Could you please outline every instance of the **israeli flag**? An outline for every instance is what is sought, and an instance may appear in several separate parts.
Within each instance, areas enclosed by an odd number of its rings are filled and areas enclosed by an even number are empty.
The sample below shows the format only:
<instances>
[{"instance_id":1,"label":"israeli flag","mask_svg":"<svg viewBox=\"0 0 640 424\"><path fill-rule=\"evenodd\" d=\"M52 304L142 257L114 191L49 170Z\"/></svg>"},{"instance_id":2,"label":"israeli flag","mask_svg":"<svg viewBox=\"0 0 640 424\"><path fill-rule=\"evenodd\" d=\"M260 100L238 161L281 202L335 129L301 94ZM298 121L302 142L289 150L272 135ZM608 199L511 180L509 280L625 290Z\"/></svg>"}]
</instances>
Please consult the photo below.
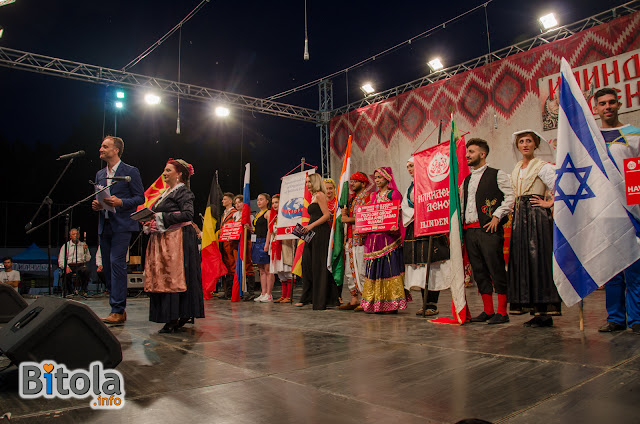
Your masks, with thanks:
<instances>
[{"instance_id":1,"label":"israeli flag","mask_svg":"<svg viewBox=\"0 0 640 424\"><path fill-rule=\"evenodd\" d=\"M553 245L554 258L553 273L558 292L567 306L572 306L640 258L640 244L636 231L637 222L626 209L624 179L608 155L605 141L567 61L563 57L561 65L560 105L558 126Z\"/></svg>"}]
</instances>

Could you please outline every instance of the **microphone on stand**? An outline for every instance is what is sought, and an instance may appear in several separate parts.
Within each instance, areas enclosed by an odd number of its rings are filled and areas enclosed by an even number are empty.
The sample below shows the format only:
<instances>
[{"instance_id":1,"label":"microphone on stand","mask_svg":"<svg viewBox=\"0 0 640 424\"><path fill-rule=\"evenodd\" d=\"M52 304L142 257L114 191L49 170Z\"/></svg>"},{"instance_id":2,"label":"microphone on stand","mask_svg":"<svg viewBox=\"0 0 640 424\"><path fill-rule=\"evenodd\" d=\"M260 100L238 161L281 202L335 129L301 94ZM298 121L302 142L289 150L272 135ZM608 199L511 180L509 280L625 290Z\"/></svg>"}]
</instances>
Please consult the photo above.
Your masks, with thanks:
<instances>
[{"instance_id":1,"label":"microphone on stand","mask_svg":"<svg viewBox=\"0 0 640 424\"><path fill-rule=\"evenodd\" d=\"M84 156L85 155L85 151L83 150L78 151L73 153L63 155L58 158L57 161L71 159Z\"/></svg>"},{"instance_id":2,"label":"microphone on stand","mask_svg":"<svg viewBox=\"0 0 640 424\"><path fill-rule=\"evenodd\" d=\"M112 177L107 177L107 179L109 179L113 181L124 181L129 182L131 181L131 177L129 176L116 176Z\"/></svg>"}]
</instances>

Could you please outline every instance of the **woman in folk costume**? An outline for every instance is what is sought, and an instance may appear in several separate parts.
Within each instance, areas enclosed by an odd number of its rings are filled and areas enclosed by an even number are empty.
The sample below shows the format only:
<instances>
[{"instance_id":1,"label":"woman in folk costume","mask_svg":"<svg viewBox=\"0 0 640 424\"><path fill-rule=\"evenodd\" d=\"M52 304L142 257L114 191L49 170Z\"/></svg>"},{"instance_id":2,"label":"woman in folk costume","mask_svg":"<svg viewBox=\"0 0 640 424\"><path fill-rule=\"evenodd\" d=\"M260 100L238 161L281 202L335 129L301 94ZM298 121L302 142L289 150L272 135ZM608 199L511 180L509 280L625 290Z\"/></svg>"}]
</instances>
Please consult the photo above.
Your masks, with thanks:
<instances>
[{"instance_id":1,"label":"woman in folk costume","mask_svg":"<svg viewBox=\"0 0 640 424\"><path fill-rule=\"evenodd\" d=\"M257 204L260 210L253 221L253 232L256 237L251 249L251 255L253 263L257 265L260 273L261 291L261 295L253 300L256 302L273 302L272 291L274 283L275 276L269 272L270 259L269 254L269 246L267 242L267 238L269 223L271 217L270 204L271 198L269 194L265 193L261 193L257 198Z\"/></svg>"},{"instance_id":2,"label":"woman in folk costume","mask_svg":"<svg viewBox=\"0 0 640 424\"><path fill-rule=\"evenodd\" d=\"M407 303L411 298L410 293L405 294L404 281L404 264L402 246L402 237L399 227L401 217L395 230L383 232L373 232L368 234L365 243L364 257L365 261L365 280L362 295L361 305L365 312L375 313L382 312L396 313L401 309L406 309ZM378 190L372 197L372 204L403 200L402 196L398 190L390 167L383 167L375 169L374 178Z\"/></svg>"},{"instance_id":3,"label":"woman in folk costume","mask_svg":"<svg viewBox=\"0 0 640 424\"><path fill-rule=\"evenodd\" d=\"M329 223L330 212L328 208L324 182L319 174L315 173L307 176L306 183L308 189L312 195L312 200L308 207L308 211L310 218L308 225L303 229L305 233L311 231L315 233L312 239L304 244L302 263L302 277L303 283L302 292L299 302L294 305L300 307L312 302L314 310L324 310L328 306L339 306L339 291L327 268L328 249L331 229Z\"/></svg>"},{"instance_id":4,"label":"woman in folk costume","mask_svg":"<svg viewBox=\"0 0 640 424\"><path fill-rule=\"evenodd\" d=\"M411 177L412 181L402 202L401 208L403 224L406 229L404 237L403 252L405 267L405 274L404 285L407 290L420 288L424 301L427 272L429 237L416 237L414 226L414 204L415 198L414 179L414 158L412 155L407 162L407 169ZM433 316L439 313L437 305L440 291L449 287L450 276L449 247L448 236L443 234L433 236L429 285L426 295L426 316ZM422 307L416 313L416 315L423 315Z\"/></svg>"},{"instance_id":5,"label":"woman in folk costume","mask_svg":"<svg viewBox=\"0 0 640 424\"><path fill-rule=\"evenodd\" d=\"M201 271L201 260L196 232L191 224L194 213L194 196L189 187L189 179L193 172L193 167L181 159L169 159L162 176L168 187L152 207L155 217L144 224L144 232L151 235L147 247L144 275L145 279L145 290L149 293L150 303L149 318L151 322L166 323L159 333L170 333L176 331L186 323L194 318L204 318L204 310Z\"/></svg>"},{"instance_id":6,"label":"woman in folk costume","mask_svg":"<svg viewBox=\"0 0 640 424\"><path fill-rule=\"evenodd\" d=\"M270 266L269 270L271 274L277 274L282 286L282 296L273 303L286 303L291 301L292 277L292 267L294 255L294 247L297 240L276 240L277 226L277 221L280 195L276 194L272 198L271 218L269 222L269 229L267 237L267 241L269 244Z\"/></svg>"},{"instance_id":7,"label":"woman in folk costume","mask_svg":"<svg viewBox=\"0 0 640 424\"><path fill-rule=\"evenodd\" d=\"M508 271L509 283L507 292L511 315L528 312L535 317L523 325L529 327L544 327L553 325L552 315L561 315L561 301L553 280L552 262L553 246L553 218L551 208L553 204L553 197L549 200L545 200L545 192L555 190L555 168L550 164L534 156L534 151L543 147L551 151L547 142L534 130L524 130L513 134L514 147L520 152L522 158L516 165L511 175L511 182L516 198L512 222L512 229L510 242Z\"/></svg>"}]
</instances>

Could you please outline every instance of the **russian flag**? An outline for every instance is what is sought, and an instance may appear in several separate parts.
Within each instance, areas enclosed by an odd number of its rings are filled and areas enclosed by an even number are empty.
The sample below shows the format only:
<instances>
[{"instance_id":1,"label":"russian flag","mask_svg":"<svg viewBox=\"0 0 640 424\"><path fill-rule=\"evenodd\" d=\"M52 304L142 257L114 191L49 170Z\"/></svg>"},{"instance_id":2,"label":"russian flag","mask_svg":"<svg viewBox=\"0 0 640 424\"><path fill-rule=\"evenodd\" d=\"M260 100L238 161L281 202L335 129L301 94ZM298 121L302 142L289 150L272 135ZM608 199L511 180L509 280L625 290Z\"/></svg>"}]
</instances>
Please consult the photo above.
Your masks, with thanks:
<instances>
[{"instance_id":1,"label":"russian flag","mask_svg":"<svg viewBox=\"0 0 640 424\"><path fill-rule=\"evenodd\" d=\"M233 285L231 302L236 302L240 301L243 293L243 287L245 287L246 269L245 271L247 258L244 256L250 253L246 250L247 242L247 230L245 229L242 233L240 238L236 266L236 270ZM249 188L250 174L250 164L245 164L245 171L243 193L243 204L241 218L242 225L249 224L250 220L250 192Z\"/></svg>"}]
</instances>

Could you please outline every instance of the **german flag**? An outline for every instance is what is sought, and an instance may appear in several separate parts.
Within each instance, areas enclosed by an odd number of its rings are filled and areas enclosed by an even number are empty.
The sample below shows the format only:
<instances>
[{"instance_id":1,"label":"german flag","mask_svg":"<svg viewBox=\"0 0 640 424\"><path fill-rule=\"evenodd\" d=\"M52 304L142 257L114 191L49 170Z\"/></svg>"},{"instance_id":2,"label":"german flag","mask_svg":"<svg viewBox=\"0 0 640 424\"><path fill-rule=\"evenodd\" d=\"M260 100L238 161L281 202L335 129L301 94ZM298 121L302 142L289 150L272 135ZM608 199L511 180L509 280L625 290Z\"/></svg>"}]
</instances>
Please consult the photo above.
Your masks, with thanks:
<instances>
[{"instance_id":1,"label":"german flag","mask_svg":"<svg viewBox=\"0 0 640 424\"><path fill-rule=\"evenodd\" d=\"M222 210L222 206L221 202L223 195L217 180L217 171L212 182L205 213L202 234L202 248L201 252L202 260L201 264L202 276L203 297L206 299L212 298L211 291L214 291L218 280L222 276L227 274L227 269L224 264L218 246L218 233Z\"/></svg>"}]
</instances>

